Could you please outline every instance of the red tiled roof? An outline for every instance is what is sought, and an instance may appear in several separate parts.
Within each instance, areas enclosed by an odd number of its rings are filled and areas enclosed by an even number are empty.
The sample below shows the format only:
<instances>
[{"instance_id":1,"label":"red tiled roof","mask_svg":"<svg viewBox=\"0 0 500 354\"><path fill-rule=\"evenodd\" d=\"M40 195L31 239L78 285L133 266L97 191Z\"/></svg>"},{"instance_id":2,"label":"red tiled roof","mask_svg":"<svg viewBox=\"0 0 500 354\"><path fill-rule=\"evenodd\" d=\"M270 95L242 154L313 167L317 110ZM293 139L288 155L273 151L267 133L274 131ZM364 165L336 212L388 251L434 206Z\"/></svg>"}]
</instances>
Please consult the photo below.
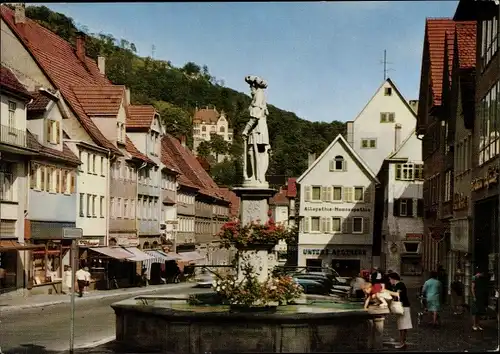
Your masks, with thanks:
<instances>
[{"instance_id":1,"label":"red tiled roof","mask_svg":"<svg viewBox=\"0 0 500 354\"><path fill-rule=\"evenodd\" d=\"M459 64L461 69L470 68L475 68L476 64L476 45L477 27L475 22L471 22L467 23L457 23L456 28L456 34L457 38L458 50Z\"/></svg>"},{"instance_id":2,"label":"red tiled roof","mask_svg":"<svg viewBox=\"0 0 500 354\"><path fill-rule=\"evenodd\" d=\"M0 76L0 84L2 88L21 95L28 99L32 98L30 94L27 90L18 80L12 71L5 67L1 65Z\"/></svg>"},{"instance_id":3,"label":"red tiled roof","mask_svg":"<svg viewBox=\"0 0 500 354\"><path fill-rule=\"evenodd\" d=\"M220 114L216 109L217 108L204 108L202 109L196 110L194 115L193 122L195 123L202 122L214 124L219 120Z\"/></svg>"},{"instance_id":4,"label":"red tiled roof","mask_svg":"<svg viewBox=\"0 0 500 354\"><path fill-rule=\"evenodd\" d=\"M229 200L230 204L229 216L232 217L239 217L240 203L240 198L233 192L228 188L219 188L219 189L223 195L224 194L226 200Z\"/></svg>"},{"instance_id":5,"label":"red tiled roof","mask_svg":"<svg viewBox=\"0 0 500 354\"><path fill-rule=\"evenodd\" d=\"M198 161L205 171L210 172L210 167L211 167L209 162L204 158L200 156L198 156L196 157Z\"/></svg>"},{"instance_id":6,"label":"red tiled roof","mask_svg":"<svg viewBox=\"0 0 500 354\"><path fill-rule=\"evenodd\" d=\"M287 197L291 198L295 198L297 195L297 189L296 182L296 178L288 178L287 185Z\"/></svg>"},{"instance_id":7,"label":"red tiled roof","mask_svg":"<svg viewBox=\"0 0 500 354\"><path fill-rule=\"evenodd\" d=\"M269 204L272 205L289 205L289 201L287 197L287 189L280 189L280 191L271 198L270 197Z\"/></svg>"},{"instance_id":8,"label":"red tiled roof","mask_svg":"<svg viewBox=\"0 0 500 354\"><path fill-rule=\"evenodd\" d=\"M61 151L47 147L41 144L33 134L28 130L27 133L28 144L38 150L39 154L45 157L52 159L65 161L73 164L78 165L82 163L77 156L73 153L65 143L63 143L63 150Z\"/></svg>"},{"instance_id":9,"label":"red tiled roof","mask_svg":"<svg viewBox=\"0 0 500 354\"><path fill-rule=\"evenodd\" d=\"M199 192L203 194L224 200L224 196L220 191L217 185L200 164L193 153L182 145L179 140L168 134L162 139L162 144L174 160L181 173L180 177L184 176L193 184L199 187Z\"/></svg>"},{"instance_id":10,"label":"red tiled roof","mask_svg":"<svg viewBox=\"0 0 500 354\"><path fill-rule=\"evenodd\" d=\"M49 103L52 99L46 94L41 91L37 91L37 92L32 93L33 99L33 101L27 105L27 107L28 111L37 112L41 111L45 111Z\"/></svg>"},{"instance_id":11,"label":"red tiled roof","mask_svg":"<svg viewBox=\"0 0 500 354\"><path fill-rule=\"evenodd\" d=\"M89 117L100 116L98 117L107 116L115 117L117 116L125 94L125 86L119 85L108 85L106 86L95 85L91 86L79 86L71 87L74 93L81 106Z\"/></svg>"},{"instance_id":12,"label":"red tiled roof","mask_svg":"<svg viewBox=\"0 0 500 354\"><path fill-rule=\"evenodd\" d=\"M183 174L181 169L177 163L176 159L172 150L168 143L166 138L162 138L161 144L162 148L161 155L161 159L162 163L170 169L179 172L177 179L178 183L182 186L185 186L189 188L199 189L200 188L193 183Z\"/></svg>"},{"instance_id":13,"label":"red tiled roof","mask_svg":"<svg viewBox=\"0 0 500 354\"><path fill-rule=\"evenodd\" d=\"M128 114L126 124L126 129L129 130L146 129L150 129L152 121L156 113L156 111L154 107L150 105L129 105L127 108Z\"/></svg>"},{"instance_id":14,"label":"red tiled roof","mask_svg":"<svg viewBox=\"0 0 500 354\"><path fill-rule=\"evenodd\" d=\"M446 63L447 67L448 78L448 82L451 82L452 72L453 67L454 49L454 41L455 31L446 31L445 37L445 41L446 53L447 58L445 58Z\"/></svg>"},{"instance_id":15,"label":"red tiled roof","mask_svg":"<svg viewBox=\"0 0 500 354\"><path fill-rule=\"evenodd\" d=\"M25 46L53 84L58 88L64 98L76 115L83 127L94 141L102 147L110 149L113 153L121 155L121 151L105 137L86 113L78 101L71 87L95 85L111 85L110 81L100 73L95 61L87 57L82 62L78 57L72 45L54 33L27 17L24 23L14 24L14 11L4 6L0 6L2 18Z\"/></svg>"},{"instance_id":16,"label":"red tiled roof","mask_svg":"<svg viewBox=\"0 0 500 354\"><path fill-rule=\"evenodd\" d=\"M128 153L134 158L141 160L147 163L154 164L155 164L153 161L139 151L132 142L128 136L126 136L125 148Z\"/></svg>"},{"instance_id":17,"label":"red tiled roof","mask_svg":"<svg viewBox=\"0 0 500 354\"><path fill-rule=\"evenodd\" d=\"M429 48L430 73L431 81L431 85L433 96L433 104L437 106L441 105L444 61L446 37L446 32L449 31L453 32L457 23L474 23L469 21L457 22L454 21L450 18L428 18L426 21L426 31L425 35Z\"/></svg>"}]
</instances>

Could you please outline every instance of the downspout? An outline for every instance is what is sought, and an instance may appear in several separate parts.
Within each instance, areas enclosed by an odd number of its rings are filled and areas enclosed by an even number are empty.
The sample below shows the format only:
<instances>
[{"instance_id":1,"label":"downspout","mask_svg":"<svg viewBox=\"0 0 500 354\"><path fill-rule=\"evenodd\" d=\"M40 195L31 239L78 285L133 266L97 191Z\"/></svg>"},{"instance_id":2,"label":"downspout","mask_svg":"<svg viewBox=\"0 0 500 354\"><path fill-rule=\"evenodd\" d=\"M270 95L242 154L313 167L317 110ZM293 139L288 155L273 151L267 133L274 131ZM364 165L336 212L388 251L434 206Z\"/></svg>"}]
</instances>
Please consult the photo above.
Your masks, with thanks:
<instances>
[{"instance_id":1,"label":"downspout","mask_svg":"<svg viewBox=\"0 0 500 354\"><path fill-rule=\"evenodd\" d=\"M143 169L147 166L147 162L143 162L141 166L137 169L136 178L136 193L135 212L135 223L138 236L139 238L139 228L137 214L139 206L138 203L138 187L139 175L139 171Z\"/></svg>"},{"instance_id":2,"label":"downspout","mask_svg":"<svg viewBox=\"0 0 500 354\"><path fill-rule=\"evenodd\" d=\"M106 198L106 214L107 212L105 219L106 219L105 224L106 229L105 236L105 245L108 246L109 244L109 234L110 212L110 194L111 196L110 189L110 185L111 163L111 152L109 149L107 154L108 160L108 170L106 174L106 181L108 194L108 198Z\"/></svg>"}]
</instances>

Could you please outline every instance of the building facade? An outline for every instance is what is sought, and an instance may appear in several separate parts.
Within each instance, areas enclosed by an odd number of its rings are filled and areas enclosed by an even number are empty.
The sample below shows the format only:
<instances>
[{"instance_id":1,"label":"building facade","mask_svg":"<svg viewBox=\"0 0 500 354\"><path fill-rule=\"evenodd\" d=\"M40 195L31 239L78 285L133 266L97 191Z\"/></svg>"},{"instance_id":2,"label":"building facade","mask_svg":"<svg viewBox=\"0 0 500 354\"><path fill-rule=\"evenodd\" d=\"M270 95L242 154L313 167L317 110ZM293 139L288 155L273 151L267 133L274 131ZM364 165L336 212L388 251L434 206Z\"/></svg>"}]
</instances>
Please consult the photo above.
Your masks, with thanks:
<instances>
[{"instance_id":1,"label":"building facade","mask_svg":"<svg viewBox=\"0 0 500 354\"><path fill-rule=\"evenodd\" d=\"M225 141L232 144L233 138L233 129L229 127L229 123L224 112L218 112L215 107L211 108L207 107L202 109L196 109L193 119L193 152L197 152L198 147L202 141L210 141L213 134L218 135ZM222 155L217 156L218 162L222 162L227 155L220 154Z\"/></svg>"},{"instance_id":2,"label":"building facade","mask_svg":"<svg viewBox=\"0 0 500 354\"><path fill-rule=\"evenodd\" d=\"M296 181L300 186L300 227L298 243L298 265L312 267L332 267L337 270L339 274L353 276L359 273L361 269L372 268L372 221L374 210L373 194L376 187L379 183L375 175L340 134L330 145L309 167Z\"/></svg>"}]
</instances>

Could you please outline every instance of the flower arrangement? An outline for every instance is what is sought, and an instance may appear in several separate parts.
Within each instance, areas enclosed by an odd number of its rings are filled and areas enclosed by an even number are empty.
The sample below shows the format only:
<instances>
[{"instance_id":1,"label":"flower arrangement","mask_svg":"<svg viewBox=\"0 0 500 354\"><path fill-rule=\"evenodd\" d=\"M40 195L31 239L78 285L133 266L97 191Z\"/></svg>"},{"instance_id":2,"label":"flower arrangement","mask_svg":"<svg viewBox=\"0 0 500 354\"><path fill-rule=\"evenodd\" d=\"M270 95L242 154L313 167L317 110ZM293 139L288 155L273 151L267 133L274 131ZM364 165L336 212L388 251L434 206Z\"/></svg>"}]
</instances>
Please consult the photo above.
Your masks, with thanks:
<instances>
[{"instance_id":1,"label":"flower arrangement","mask_svg":"<svg viewBox=\"0 0 500 354\"><path fill-rule=\"evenodd\" d=\"M218 235L220 239L221 247L225 248L229 248L234 245L238 248L245 247L256 244L276 244L281 240L282 240L288 243L293 243L295 239L295 234L292 229L289 229L280 224L276 224L274 220L271 217L265 224L261 224L259 221L251 222L246 225L242 225L239 220L231 221L223 225Z\"/></svg>"},{"instance_id":2,"label":"flower arrangement","mask_svg":"<svg viewBox=\"0 0 500 354\"><path fill-rule=\"evenodd\" d=\"M250 307L268 306L270 304L275 304L284 305L300 297L303 292L302 288L299 284L295 283L291 277L287 276L271 277L265 282L259 282L253 271L253 267L248 263L243 266L242 270L244 276L242 280L238 281L237 277L233 275L223 277L219 276L218 279L214 281L213 285L214 289L223 300L231 305L242 305Z\"/></svg>"}]
</instances>

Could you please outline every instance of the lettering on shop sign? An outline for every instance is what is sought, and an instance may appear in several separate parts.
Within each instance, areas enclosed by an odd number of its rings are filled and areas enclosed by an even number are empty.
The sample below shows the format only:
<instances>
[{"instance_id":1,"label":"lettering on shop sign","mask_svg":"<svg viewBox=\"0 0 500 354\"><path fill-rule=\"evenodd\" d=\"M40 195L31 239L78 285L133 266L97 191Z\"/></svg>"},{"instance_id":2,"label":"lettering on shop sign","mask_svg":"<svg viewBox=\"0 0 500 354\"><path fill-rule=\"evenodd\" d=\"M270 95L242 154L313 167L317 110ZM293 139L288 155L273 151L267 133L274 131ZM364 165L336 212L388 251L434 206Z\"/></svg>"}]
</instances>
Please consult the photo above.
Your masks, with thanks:
<instances>
[{"instance_id":1,"label":"lettering on shop sign","mask_svg":"<svg viewBox=\"0 0 500 354\"><path fill-rule=\"evenodd\" d=\"M423 234L413 233L407 233L406 236L406 240L419 241L421 241L423 238Z\"/></svg>"},{"instance_id":2,"label":"lettering on shop sign","mask_svg":"<svg viewBox=\"0 0 500 354\"><path fill-rule=\"evenodd\" d=\"M463 195L463 193L455 193L453 203L453 210L460 210L468 207L468 197Z\"/></svg>"},{"instance_id":3,"label":"lettering on shop sign","mask_svg":"<svg viewBox=\"0 0 500 354\"><path fill-rule=\"evenodd\" d=\"M370 212L371 209L362 207L356 208L352 208L332 207L305 207L304 209L305 211L318 212L322 212L320 211L327 212Z\"/></svg>"},{"instance_id":4,"label":"lettering on shop sign","mask_svg":"<svg viewBox=\"0 0 500 354\"><path fill-rule=\"evenodd\" d=\"M366 256L366 250L362 249L304 249L303 252L304 255L323 255L344 256Z\"/></svg>"},{"instance_id":5,"label":"lettering on shop sign","mask_svg":"<svg viewBox=\"0 0 500 354\"><path fill-rule=\"evenodd\" d=\"M500 172L498 167L489 167L487 172L485 175L485 177L481 177L473 179L471 183L471 191L477 191L482 189L483 188L489 188L489 187L497 184L499 179Z\"/></svg>"},{"instance_id":6,"label":"lettering on shop sign","mask_svg":"<svg viewBox=\"0 0 500 354\"><path fill-rule=\"evenodd\" d=\"M78 246L82 247L86 247L99 246L100 244L100 240L98 239L80 239L76 242L78 242Z\"/></svg>"}]
</instances>

